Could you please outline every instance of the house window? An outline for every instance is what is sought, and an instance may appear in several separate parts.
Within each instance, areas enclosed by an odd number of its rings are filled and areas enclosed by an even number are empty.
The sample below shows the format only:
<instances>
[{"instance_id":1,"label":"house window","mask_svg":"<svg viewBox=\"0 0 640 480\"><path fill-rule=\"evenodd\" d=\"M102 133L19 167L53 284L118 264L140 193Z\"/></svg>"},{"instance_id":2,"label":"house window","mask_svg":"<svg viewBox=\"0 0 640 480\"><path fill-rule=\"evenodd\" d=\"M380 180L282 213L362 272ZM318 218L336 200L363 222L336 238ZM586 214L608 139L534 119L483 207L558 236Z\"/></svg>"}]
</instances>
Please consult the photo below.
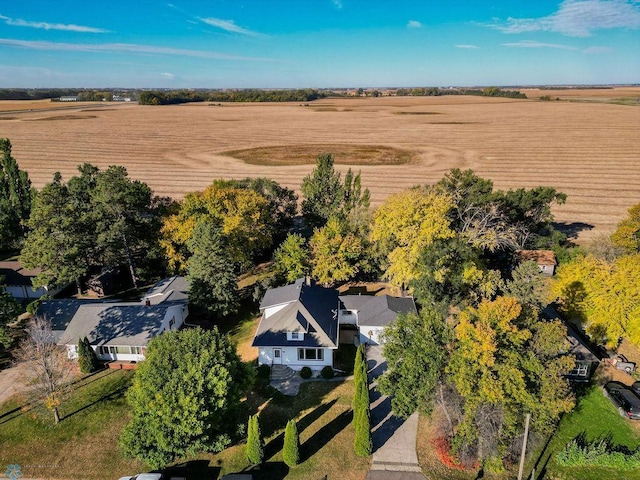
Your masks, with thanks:
<instances>
[{"instance_id":1,"label":"house window","mask_svg":"<svg viewBox=\"0 0 640 480\"><path fill-rule=\"evenodd\" d=\"M298 360L321 361L323 360L323 349L319 348L318 349L312 348L313 349L307 348L298 348Z\"/></svg>"},{"instance_id":2,"label":"house window","mask_svg":"<svg viewBox=\"0 0 640 480\"><path fill-rule=\"evenodd\" d=\"M173 329L172 328L175 323L175 317L172 317L169 323L169 329Z\"/></svg>"},{"instance_id":3,"label":"house window","mask_svg":"<svg viewBox=\"0 0 640 480\"><path fill-rule=\"evenodd\" d=\"M291 335L291 339L294 340L299 340L299 333L297 332L292 332Z\"/></svg>"},{"instance_id":4,"label":"house window","mask_svg":"<svg viewBox=\"0 0 640 480\"><path fill-rule=\"evenodd\" d=\"M117 347L111 346L100 346L100 354L103 355L115 355L117 352Z\"/></svg>"},{"instance_id":5,"label":"house window","mask_svg":"<svg viewBox=\"0 0 640 480\"><path fill-rule=\"evenodd\" d=\"M117 346L116 349L116 353L121 354L131 354L131 348L128 346Z\"/></svg>"},{"instance_id":6,"label":"house window","mask_svg":"<svg viewBox=\"0 0 640 480\"><path fill-rule=\"evenodd\" d=\"M134 354L140 355L141 353L141 347L137 346L133 346L135 347L131 347L131 353Z\"/></svg>"}]
</instances>

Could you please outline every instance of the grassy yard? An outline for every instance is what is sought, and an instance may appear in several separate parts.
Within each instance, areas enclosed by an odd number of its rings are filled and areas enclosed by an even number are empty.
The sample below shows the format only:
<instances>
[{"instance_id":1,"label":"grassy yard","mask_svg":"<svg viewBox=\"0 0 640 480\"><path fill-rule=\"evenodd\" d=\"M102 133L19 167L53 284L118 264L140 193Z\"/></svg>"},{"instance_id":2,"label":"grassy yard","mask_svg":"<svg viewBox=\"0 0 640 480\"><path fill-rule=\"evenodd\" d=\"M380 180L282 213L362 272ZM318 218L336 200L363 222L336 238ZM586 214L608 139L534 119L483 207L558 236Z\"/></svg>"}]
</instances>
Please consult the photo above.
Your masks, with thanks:
<instances>
[{"instance_id":1,"label":"grassy yard","mask_svg":"<svg viewBox=\"0 0 640 480\"><path fill-rule=\"evenodd\" d=\"M61 409L62 419L59 425L54 426L49 412L38 409L21 408L22 402L13 399L0 407L0 465L19 464L25 477L49 479L101 479L114 478L149 470L142 462L123 458L118 447L118 438L129 417L124 394L131 382L133 372L118 370L105 370L77 382L75 391ZM302 385L299 396L287 397L263 387L249 394L245 401L247 414L259 412L266 446L265 465L255 473L255 478L276 479L338 478L345 480L364 480L369 467L369 460L356 457L353 451L353 435L351 405L353 390L352 382L313 382ZM204 454L177 464L170 470L186 475L189 480L198 479L214 480L227 473L245 471L248 467L245 457L244 441L240 441L219 454ZM283 432L287 421L292 418L297 419L301 442L301 464L290 469L282 461Z\"/></svg>"},{"instance_id":2,"label":"grassy yard","mask_svg":"<svg viewBox=\"0 0 640 480\"><path fill-rule=\"evenodd\" d=\"M617 410L605 396L600 386L594 385L584 392L574 411L564 417L560 423L556 432L540 459L538 470L546 473L544 478L557 479L596 480L605 478L613 480L617 479L640 480L640 471L633 471L619 472L610 469L593 467L589 468L564 468L557 465L555 461L555 454L559 451L572 439L584 432L589 440L610 434L614 443L633 449L640 445L640 426L636 423L621 417Z\"/></svg>"},{"instance_id":3,"label":"grassy yard","mask_svg":"<svg viewBox=\"0 0 640 480\"><path fill-rule=\"evenodd\" d=\"M132 376L131 371L113 370L104 370L77 383L76 388L69 401L63 404L61 410L62 419L59 425L53 425L53 416L47 411L40 412L42 407L34 409L21 409L22 403L13 399L0 407L0 465L21 464L23 476L28 478L85 479L102 479L136 473L145 467L141 462L122 458L117 443L121 429L128 420L127 407L123 394L130 384Z\"/></svg>"}]
</instances>

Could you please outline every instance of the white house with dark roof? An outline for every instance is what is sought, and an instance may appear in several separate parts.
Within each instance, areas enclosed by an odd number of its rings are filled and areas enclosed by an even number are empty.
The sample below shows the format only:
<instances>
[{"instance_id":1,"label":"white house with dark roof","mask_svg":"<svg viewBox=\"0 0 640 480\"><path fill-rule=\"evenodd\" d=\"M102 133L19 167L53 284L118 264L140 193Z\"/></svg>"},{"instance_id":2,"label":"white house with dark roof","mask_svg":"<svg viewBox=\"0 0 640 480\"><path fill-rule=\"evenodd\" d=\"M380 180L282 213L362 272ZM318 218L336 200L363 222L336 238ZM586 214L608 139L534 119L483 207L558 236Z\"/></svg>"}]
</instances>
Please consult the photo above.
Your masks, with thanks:
<instances>
[{"instance_id":1,"label":"white house with dark roof","mask_svg":"<svg viewBox=\"0 0 640 480\"><path fill-rule=\"evenodd\" d=\"M37 275L41 273L41 269L28 269L23 266L20 261L15 260L0 262L0 285L4 285L5 290L16 299L37 299L44 295L55 295L62 289L51 289L47 287L41 287L34 289L32 285L32 281Z\"/></svg>"},{"instance_id":2,"label":"white house with dark roof","mask_svg":"<svg viewBox=\"0 0 640 480\"><path fill-rule=\"evenodd\" d=\"M260 305L262 316L252 346L259 348L258 365L285 365L295 370L299 370L306 366L319 371L325 366L333 366L333 355L340 342L379 344L381 331L397 317L398 313L416 312L415 303L411 297L398 298L389 296L349 295L339 296L338 291L315 285L301 278L292 284L268 290ZM340 338L341 327L354 333Z\"/></svg>"},{"instance_id":3,"label":"white house with dark roof","mask_svg":"<svg viewBox=\"0 0 640 480\"><path fill-rule=\"evenodd\" d=\"M185 277L174 277L163 280L154 286L140 302L115 302L88 300L49 300L42 303L39 308L37 314L51 321L57 343L66 347L69 358L78 358L77 346L79 339L87 337L98 358L105 361L128 361L137 362L145 359L147 346L151 339L164 332L179 329L189 314L186 294L188 287Z\"/></svg>"}]
</instances>

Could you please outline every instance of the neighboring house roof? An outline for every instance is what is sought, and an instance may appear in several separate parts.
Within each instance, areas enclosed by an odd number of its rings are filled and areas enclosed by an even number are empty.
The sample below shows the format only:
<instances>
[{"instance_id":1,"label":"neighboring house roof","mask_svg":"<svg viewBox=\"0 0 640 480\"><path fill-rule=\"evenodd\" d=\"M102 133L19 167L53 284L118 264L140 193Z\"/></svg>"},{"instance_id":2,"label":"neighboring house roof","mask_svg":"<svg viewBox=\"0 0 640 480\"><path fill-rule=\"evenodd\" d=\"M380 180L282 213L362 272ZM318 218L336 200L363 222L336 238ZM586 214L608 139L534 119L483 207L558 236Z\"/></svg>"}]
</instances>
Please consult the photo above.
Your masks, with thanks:
<instances>
[{"instance_id":1,"label":"neighboring house roof","mask_svg":"<svg viewBox=\"0 0 640 480\"><path fill-rule=\"evenodd\" d=\"M260 306L261 310L272 306L288 304L283 308L268 316L263 315L253 342L252 346L281 346L338 348L338 323L337 318L338 294L336 290L306 284L302 278L293 284L283 287L268 290ZM287 341L287 332L295 332L304 333L302 341Z\"/></svg>"},{"instance_id":2,"label":"neighboring house roof","mask_svg":"<svg viewBox=\"0 0 640 480\"><path fill-rule=\"evenodd\" d=\"M187 279L183 276L173 276L162 280L155 284L144 296L143 301L149 300L151 305L155 305L165 301L175 302L188 300L188 295L189 285Z\"/></svg>"},{"instance_id":3,"label":"neighboring house roof","mask_svg":"<svg viewBox=\"0 0 640 480\"><path fill-rule=\"evenodd\" d=\"M533 261L540 265L557 265L557 264L554 252L550 250L517 250L514 254L515 258L520 262Z\"/></svg>"},{"instance_id":4,"label":"neighboring house roof","mask_svg":"<svg viewBox=\"0 0 640 480\"><path fill-rule=\"evenodd\" d=\"M417 313L416 307L412 297L394 297L387 295L378 296L358 295L344 295L339 297L346 310L358 310L358 325L375 326L385 326L394 321L399 313Z\"/></svg>"},{"instance_id":5,"label":"neighboring house roof","mask_svg":"<svg viewBox=\"0 0 640 480\"><path fill-rule=\"evenodd\" d=\"M0 277L4 277L3 283L8 286L32 286L31 279L41 273L41 269L25 269L19 261L4 261L0 263Z\"/></svg>"},{"instance_id":6,"label":"neighboring house roof","mask_svg":"<svg viewBox=\"0 0 640 480\"><path fill-rule=\"evenodd\" d=\"M79 307L58 343L63 344L76 344L79 338L87 337L92 345L146 346L153 337L157 335L169 308L177 304L165 303L161 305L147 306L138 303L96 304L84 304Z\"/></svg>"}]
</instances>

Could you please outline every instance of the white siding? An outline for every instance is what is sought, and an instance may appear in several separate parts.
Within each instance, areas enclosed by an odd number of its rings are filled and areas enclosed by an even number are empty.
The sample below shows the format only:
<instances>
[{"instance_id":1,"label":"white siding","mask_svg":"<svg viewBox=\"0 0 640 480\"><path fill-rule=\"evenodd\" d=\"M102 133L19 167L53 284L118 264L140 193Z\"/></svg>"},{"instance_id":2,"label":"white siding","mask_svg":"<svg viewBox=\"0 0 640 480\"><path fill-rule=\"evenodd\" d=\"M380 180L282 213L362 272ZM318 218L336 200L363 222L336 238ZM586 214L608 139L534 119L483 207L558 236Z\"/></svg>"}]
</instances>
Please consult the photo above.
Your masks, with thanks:
<instances>
[{"instance_id":1,"label":"white siding","mask_svg":"<svg viewBox=\"0 0 640 480\"><path fill-rule=\"evenodd\" d=\"M371 345L380 345L382 342L380 336L385 327L374 326L370 326L362 325L359 327L360 333L360 343L367 343Z\"/></svg>"},{"instance_id":2,"label":"white siding","mask_svg":"<svg viewBox=\"0 0 640 480\"><path fill-rule=\"evenodd\" d=\"M258 361L259 365L265 364L271 366L274 359L273 350L279 348L282 350L282 365L286 365L294 370L300 370L305 366L307 366L314 370L320 371L325 366L333 366L333 349L323 348L323 360L298 360L298 347L260 347Z\"/></svg>"},{"instance_id":3,"label":"white siding","mask_svg":"<svg viewBox=\"0 0 640 480\"><path fill-rule=\"evenodd\" d=\"M287 303L286 303L274 306L268 307L264 310L264 315L266 319L278 311L286 307L291 302Z\"/></svg>"}]
</instances>

